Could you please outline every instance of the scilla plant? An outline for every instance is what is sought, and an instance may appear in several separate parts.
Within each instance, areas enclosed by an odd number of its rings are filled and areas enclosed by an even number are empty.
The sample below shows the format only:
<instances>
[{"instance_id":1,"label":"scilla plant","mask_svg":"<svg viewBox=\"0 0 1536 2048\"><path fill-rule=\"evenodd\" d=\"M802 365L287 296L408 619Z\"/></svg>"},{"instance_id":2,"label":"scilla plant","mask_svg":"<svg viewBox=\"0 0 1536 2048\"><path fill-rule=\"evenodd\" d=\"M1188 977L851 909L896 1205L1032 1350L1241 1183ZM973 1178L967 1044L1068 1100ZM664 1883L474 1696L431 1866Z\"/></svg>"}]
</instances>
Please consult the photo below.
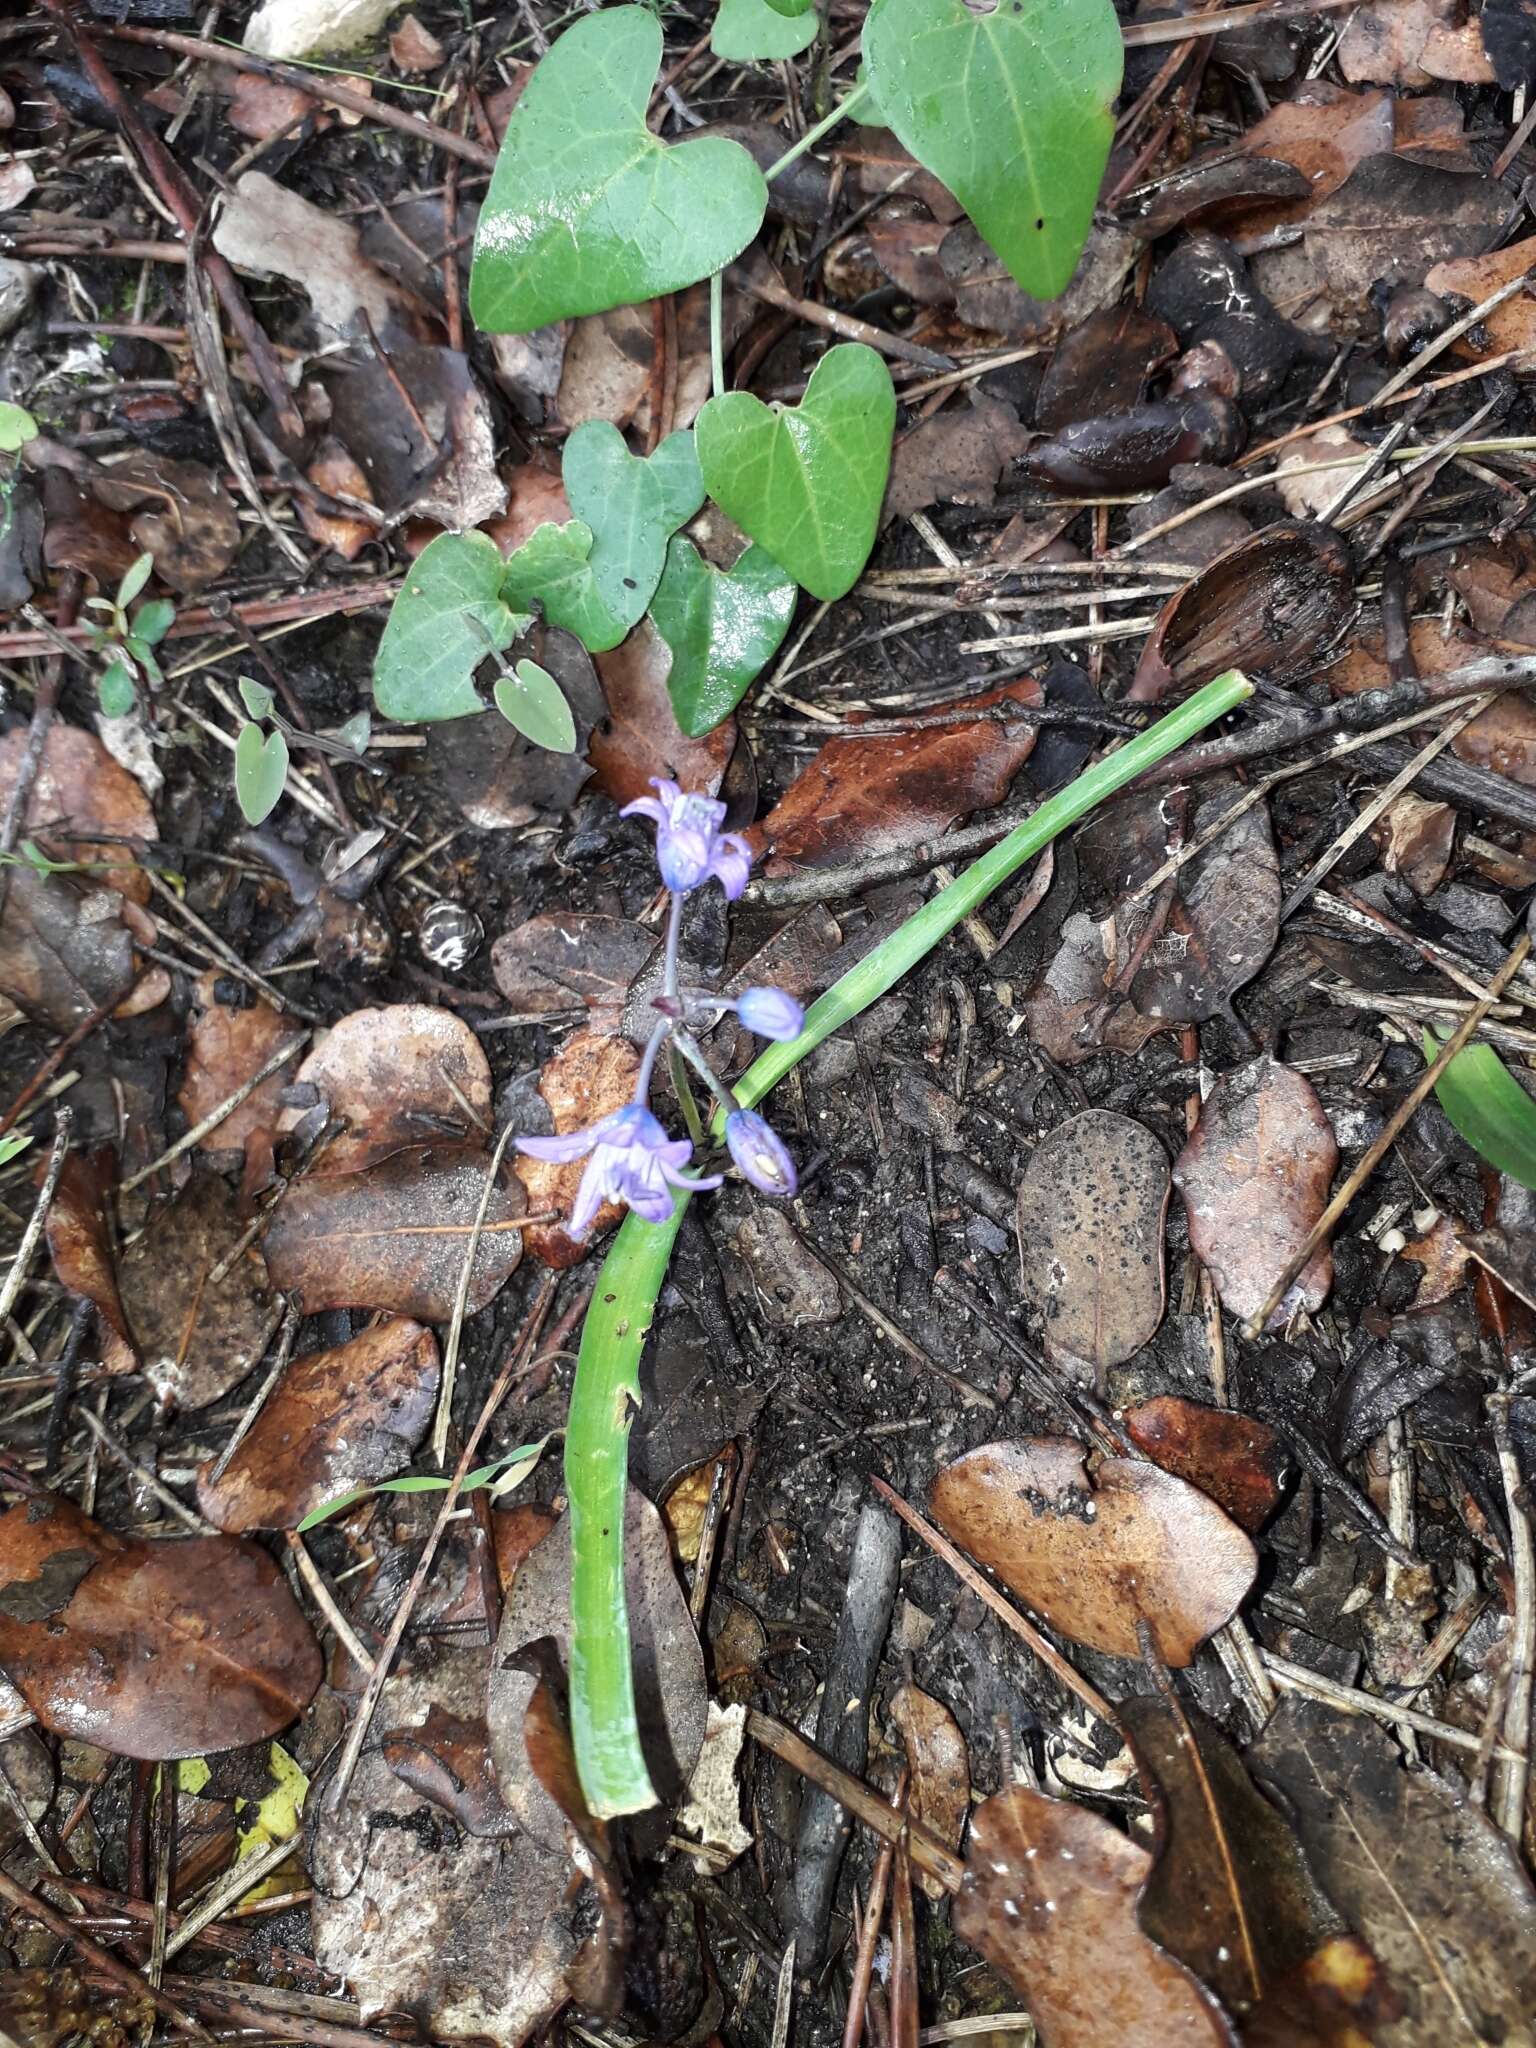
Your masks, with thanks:
<instances>
[{"instance_id":1,"label":"scilla plant","mask_svg":"<svg viewBox=\"0 0 1536 2048\"><path fill-rule=\"evenodd\" d=\"M646 122L664 50L658 17L638 4L600 8L567 27L535 68L510 119L479 222L469 285L470 312L482 331L516 334L710 282L712 393L693 425L639 457L609 422L583 421L566 437L561 468L572 518L542 525L507 559L484 533L442 534L413 563L387 620L374 668L375 707L395 720L441 720L490 711L479 677L494 672L493 705L535 744L574 747L575 727L552 679L530 662L503 660L539 614L598 653L617 646L647 614L672 655L668 687L679 728L698 737L726 718L785 637L801 590L829 602L853 588L874 546L891 458L897 398L883 357L859 343L828 347L795 406L725 388L722 277L762 228L772 180L841 121L858 117L885 125L950 190L1021 289L1046 299L1066 288L1085 242L1111 142L1123 47L1112 0L872 0L863 24L859 82L765 172L739 143L719 135L664 142ZM686 1201L716 1177L685 1172L696 1142L669 1136L649 1108L649 1083L661 1050L698 1071L715 1101L709 1133L761 1189L789 1193L795 1169L755 1104L798 1060L888 988L1056 831L1248 694L1241 677L1223 678L1079 779L929 903L799 1018L781 994L756 990L739 1015L772 1043L730 1092L710 1073L698 1036L719 1005L687 987L676 952L680 898L713 877L733 896L746 884L746 852L721 833L717 806L665 783L646 801L671 899L667 974L636 1100L589 1131L528 1144L548 1157L588 1159L573 1221L587 1225L609 1197L631 1207L604 1264L584 1328L564 1455L573 1540L571 1714L580 1774L593 1812L606 1817L654 1804L635 1717L621 1552L629 1416L643 1343ZM727 62L793 57L821 32L813 0L721 0L711 41ZM743 532L749 545L729 569L709 564L681 532L708 498Z\"/></svg>"}]
</instances>

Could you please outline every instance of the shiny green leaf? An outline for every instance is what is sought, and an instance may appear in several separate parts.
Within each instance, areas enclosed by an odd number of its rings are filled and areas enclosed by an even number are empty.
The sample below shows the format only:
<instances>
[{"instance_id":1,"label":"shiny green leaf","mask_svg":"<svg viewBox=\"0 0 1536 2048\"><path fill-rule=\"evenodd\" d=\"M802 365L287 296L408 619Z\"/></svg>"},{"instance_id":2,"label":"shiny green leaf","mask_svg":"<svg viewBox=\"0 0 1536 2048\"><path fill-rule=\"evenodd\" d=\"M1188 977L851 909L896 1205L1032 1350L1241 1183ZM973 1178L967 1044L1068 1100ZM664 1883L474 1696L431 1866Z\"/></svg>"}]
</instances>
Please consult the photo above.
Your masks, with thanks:
<instances>
[{"instance_id":1,"label":"shiny green leaf","mask_svg":"<svg viewBox=\"0 0 1536 2048\"><path fill-rule=\"evenodd\" d=\"M540 666L527 658L518 661L511 673L500 676L493 689L494 704L512 726L533 744L558 753L574 753L577 745L577 731L570 707L554 678Z\"/></svg>"},{"instance_id":2,"label":"shiny green leaf","mask_svg":"<svg viewBox=\"0 0 1536 2048\"><path fill-rule=\"evenodd\" d=\"M493 541L483 533L443 534L434 539L407 572L384 629L374 665L374 700L380 715L399 720L437 721L472 714L485 708L473 685L474 672L489 652L504 650L529 622L502 600L503 560Z\"/></svg>"},{"instance_id":3,"label":"shiny green leaf","mask_svg":"<svg viewBox=\"0 0 1536 2048\"><path fill-rule=\"evenodd\" d=\"M1528 1188L1536 1189L1536 1105L1491 1047L1484 1044L1471 1044L1455 1055L1435 1084L1436 1100L1453 1126L1475 1151L1497 1169ZM1440 1042L1427 1030L1423 1036L1424 1057L1431 1063L1441 1049Z\"/></svg>"},{"instance_id":4,"label":"shiny green leaf","mask_svg":"<svg viewBox=\"0 0 1536 2048\"><path fill-rule=\"evenodd\" d=\"M502 590L507 603L529 608L540 606L547 621L574 634L592 652L604 652L618 645L630 628L610 611L601 599L591 564L594 536L584 521L574 520L563 524L543 523L505 564Z\"/></svg>"},{"instance_id":5,"label":"shiny green leaf","mask_svg":"<svg viewBox=\"0 0 1536 2048\"><path fill-rule=\"evenodd\" d=\"M858 578L874 543L889 468L896 407L889 371L881 357L862 343L833 346L817 365L799 407L769 406L747 392L732 392L708 401L696 424L698 452L706 488L719 507L805 588L824 601L843 596Z\"/></svg>"},{"instance_id":6,"label":"shiny green leaf","mask_svg":"<svg viewBox=\"0 0 1536 2048\"><path fill-rule=\"evenodd\" d=\"M283 793L289 761L288 743L281 732L265 735L256 723L246 723L239 732L235 751L235 788L241 811L251 826L260 825L276 806Z\"/></svg>"},{"instance_id":7,"label":"shiny green leaf","mask_svg":"<svg viewBox=\"0 0 1536 2048\"><path fill-rule=\"evenodd\" d=\"M134 635L152 646L158 645L176 617L175 603L168 599L155 599L141 606L135 614L132 625Z\"/></svg>"},{"instance_id":8,"label":"shiny green leaf","mask_svg":"<svg viewBox=\"0 0 1536 2048\"><path fill-rule=\"evenodd\" d=\"M991 13L976 13L962 0L874 0L864 24L862 46L868 80L881 115L908 150L952 192L1023 291L1041 298L1055 297L1068 286L1090 227L1113 135L1112 105L1120 87L1124 59L1120 28L1110 0L1001 0Z\"/></svg>"},{"instance_id":9,"label":"shiny green leaf","mask_svg":"<svg viewBox=\"0 0 1536 2048\"><path fill-rule=\"evenodd\" d=\"M133 709L136 699L134 680L125 664L120 660L113 660L98 681L98 701L103 715L109 718L126 717Z\"/></svg>"},{"instance_id":10,"label":"shiny green leaf","mask_svg":"<svg viewBox=\"0 0 1536 2048\"><path fill-rule=\"evenodd\" d=\"M39 429L33 416L23 408L7 401L0 401L0 453L13 453L38 435Z\"/></svg>"},{"instance_id":11,"label":"shiny green leaf","mask_svg":"<svg viewBox=\"0 0 1536 2048\"><path fill-rule=\"evenodd\" d=\"M662 56L663 33L654 13L628 4L587 15L567 29L539 62L510 119L479 221L469 288L472 317L484 332L527 332L558 320L668 295L709 275L739 255L757 233L766 208L766 183L751 156L732 139L706 136L668 146L648 132L645 115Z\"/></svg>"},{"instance_id":12,"label":"shiny green leaf","mask_svg":"<svg viewBox=\"0 0 1536 2048\"><path fill-rule=\"evenodd\" d=\"M679 727L689 737L702 737L727 717L785 637L798 599L797 585L762 547L749 546L730 571L717 570L704 561L689 541L679 535L669 544L666 566L651 606L653 623L673 654L667 685Z\"/></svg>"},{"instance_id":13,"label":"shiny green leaf","mask_svg":"<svg viewBox=\"0 0 1536 2048\"><path fill-rule=\"evenodd\" d=\"M116 604L119 609L126 609L141 592L153 570L154 560L152 553L146 551L141 553L129 567L122 577L117 591Z\"/></svg>"},{"instance_id":14,"label":"shiny green leaf","mask_svg":"<svg viewBox=\"0 0 1536 2048\"><path fill-rule=\"evenodd\" d=\"M793 18L805 14L815 6L815 0L766 0L766 4L772 7L774 11L784 16Z\"/></svg>"},{"instance_id":15,"label":"shiny green leaf","mask_svg":"<svg viewBox=\"0 0 1536 2048\"><path fill-rule=\"evenodd\" d=\"M729 62L784 60L798 55L815 40L819 25L817 14L807 8L791 14L769 0L720 0L709 44L714 55Z\"/></svg>"},{"instance_id":16,"label":"shiny green leaf","mask_svg":"<svg viewBox=\"0 0 1536 2048\"><path fill-rule=\"evenodd\" d=\"M13 1132L0 1137L0 1166L7 1164L33 1143L32 1136Z\"/></svg>"},{"instance_id":17,"label":"shiny green leaf","mask_svg":"<svg viewBox=\"0 0 1536 2048\"><path fill-rule=\"evenodd\" d=\"M572 513L592 534L589 564L594 589L603 611L627 632L643 615L660 579L669 535L703 505L704 491L691 431L671 435L648 460L631 454L617 428L607 421L589 420L577 427L567 439L561 470Z\"/></svg>"},{"instance_id":18,"label":"shiny green leaf","mask_svg":"<svg viewBox=\"0 0 1536 2048\"><path fill-rule=\"evenodd\" d=\"M271 688L247 676L239 676L237 680L237 689L246 713L251 719L260 721L270 717L275 707L275 693Z\"/></svg>"}]
</instances>

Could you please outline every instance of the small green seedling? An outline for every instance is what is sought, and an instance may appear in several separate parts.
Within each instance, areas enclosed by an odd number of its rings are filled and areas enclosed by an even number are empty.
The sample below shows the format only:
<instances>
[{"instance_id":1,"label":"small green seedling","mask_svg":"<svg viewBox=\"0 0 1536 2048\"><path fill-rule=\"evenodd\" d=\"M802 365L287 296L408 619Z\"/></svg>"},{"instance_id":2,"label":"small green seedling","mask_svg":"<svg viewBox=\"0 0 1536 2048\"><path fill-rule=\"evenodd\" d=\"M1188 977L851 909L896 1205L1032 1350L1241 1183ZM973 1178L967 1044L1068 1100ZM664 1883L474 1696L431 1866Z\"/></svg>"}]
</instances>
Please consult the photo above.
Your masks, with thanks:
<instances>
[{"instance_id":1,"label":"small green seedling","mask_svg":"<svg viewBox=\"0 0 1536 2048\"><path fill-rule=\"evenodd\" d=\"M0 1137L0 1166L7 1165L34 1142L30 1135L12 1132Z\"/></svg>"},{"instance_id":2,"label":"small green seedling","mask_svg":"<svg viewBox=\"0 0 1536 2048\"><path fill-rule=\"evenodd\" d=\"M505 667L492 692L496 708L519 733L535 745L556 753L575 753L577 745L577 731L570 707L553 676L529 658L522 658L510 670Z\"/></svg>"},{"instance_id":3,"label":"small green seedling","mask_svg":"<svg viewBox=\"0 0 1536 2048\"><path fill-rule=\"evenodd\" d=\"M459 1490L462 1495L488 1485L492 1498L498 1498L518 1485L534 1471L549 1440L548 1436L507 1452L467 1474ZM300 1535L376 1493L405 1494L447 1490L452 1480L441 1475L407 1475L346 1492L314 1509L297 1525Z\"/></svg>"},{"instance_id":4,"label":"small green seedling","mask_svg":"<svg viewBox=\"0 0 1536 2048\"><path fill-rule=\"evenodd\" d=\"M816 39L820 23L810 0L794 8L780 6L777 0L720 0L709 44L714 55L730 63L778 61L797 56Z\"/></svg>"},{"instance_id":5,"label":"small green seedling","mask_svg":"<svg viewBox=\"0 0 1536 2048\"><path fill-rule=\"evenodd\" d=\"M1472 1043L1455 1055L1435 1083L1436 1100L1455 1129L1483 1159L1527 1188L1536 1190L1536 1104L1489 1045ZM1431 1063L1441 1050L1440 1040L1426 1030L1422 1043L1425 1059Z\"/></svg>"},{"instance_id":6,"label":"small green seedling","mask_svg":"<svg viewBox=\"0 0 1536 2048\"><path fill-rule=\"evenodd\" d=\"M114 598L87 598L85 608L105 614L104 623L91 627L90 640L95 651L110 658L98 681L98 699L103 715L114 718L127 716L134 709L137 679L142 676L157 689L164 679L154 650L175 620L176 608L170 599L153 599L139 607L130 618L128 610L146 584L155 564L151 552L141 553L122 577Z\"/></svg>"},{"instance_id":7,"label":"small green seedling","mask_svg":"<svg viewBox=\"0 0 1536 2048\"><path fill-rule=\"evenodd\" d=\"M234 777L237 799L243 815L252 826L259 826L270 815L284 792L291 753L285 733L276 722L274 692L249 677L238 678L239 693L249 717L237 735L234 757ZM263 723L270 721L275 725L270 733L263 732Z\"/></svg>"}]
</instances>

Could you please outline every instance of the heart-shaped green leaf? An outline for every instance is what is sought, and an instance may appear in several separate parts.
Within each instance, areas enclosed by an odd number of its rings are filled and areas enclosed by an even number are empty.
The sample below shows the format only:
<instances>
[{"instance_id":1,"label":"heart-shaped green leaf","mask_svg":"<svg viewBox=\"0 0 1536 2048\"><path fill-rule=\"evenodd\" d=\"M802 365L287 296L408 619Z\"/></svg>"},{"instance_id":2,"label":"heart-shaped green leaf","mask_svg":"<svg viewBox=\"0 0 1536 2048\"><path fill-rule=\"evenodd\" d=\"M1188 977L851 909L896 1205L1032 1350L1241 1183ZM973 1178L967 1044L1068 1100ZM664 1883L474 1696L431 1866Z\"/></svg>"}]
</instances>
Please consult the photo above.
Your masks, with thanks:
<instances>
[{"instance_id":1,"label":"heart-shaped green leaf","mask_svg":"<svg viewBox=\"0 0 1536 2048\"><path fill-rule=\"evenodd\" d=\"M23 408L8 401L0 401L0 453L12 453L37 436L39 429L33 416Z\"/></svg>"},{"instance_id":2,"label":"heart-shaped green leaf","mask_svg":"<svg viewBox=\"0 0 1536 2048\"><path fill-rule=\"evenodd\" d=\"M781 60L798 55L814 41L818 30L818 17L807 7L792 14L777 5L775 0L721 0L711 34L711 50L716 56L730 62Z\"/></svg>"},{"instance_id":3,"label":"heart-shaped green leaf","mask_svg":"<svg viewBox=\"0 0 1536 2048\"><path fill-rule=\"evenodd\" d=\"M1022 289L1039 298L1055 297L1069 284L1089 230L1112 139L1112 104L1121 84L1124 48L1111 0L999 0L991 13L974 13L964 0L874 0L864 24L862 46L868 81L882 116L909 151L951 191Z\"/></svg>"},{"instance_id":4,"label":"heart-shaped green leaf","mask_svg":"<svg viewBox=\"0 0 1536 2048\"><path fill-rule=\"evenodd\" d=\"M500 676L492 691L496 707L514 728L534 744L557 753L572 754L577 747L577 731L570 707L554 678L539 665L526 658L518 660L512 673Z\"/></svg>"},{"instance_id":5,"label":"heart-shaped green leaf","mask_svg":"<svg viewBox=\"0 0 1536 2048\"><path fill-rule=\"evenodd\" d=\"M709 400L695 424L699 458L707 491L722 510L807 590L824 601L842 596L855 583L873 546L889 468L895 417L895 393L883 358L863 344L839 344L818 362L799 407L767 406L750 393L734 392Z\"/></svg>"},{"instance_id":6,"label":"heart-shaped green leaf","mask_svg":"<svg viewBox=\"0 0 1536 2048\"><path fill-rule=\"evenodd\" d=\"M432 541L408 571L385 626L374 664L374 698L380 715L399 720L437 721L472 714L485 708L472 683L475 670L490 651L501 652L530 622L502 600L504 562L492 539L482 533L442 534Z\"/></svg>"},{"instance_id":7,"label":"heart-shaped green leaf","mask_svg":"<svg viewBox=\"0 0 1536 2048\"><path fill-rule=\"evenodd\" d=\"M561 35L535 69L509 121L478 227L468 296L474 321L485 332L526 332L558 320L666 295L706 277L739 255L756 234L766 209L766 185L748 151L725 137L702 137L668 147L648 132L644 117L662 54L662 30L654 13L630 4L587 15Z\"/></svg>"},{"instance_id":8,"label":"heart-shaped green leaf","mask_svg":"<svg viewBox=\"0 0 1536 2048\"><path fill-rule=\"evenodd\" d=\"M270 687L246 676L239 676L237 680L237 689L246 712L251 720L263 720L270 717L275 707L275 693Z\"/></svg>"},{"instance_id":9,"label":"heart-shaped green leaf","mask_svg":"<svg viewBox=\"0 0 1536 2048\"><path fill-rule=\"evenodd\" d=\"M241 811L251 826L260 825L273 810L283 793L289 762L288 743L280 731L264 736L258 724L247 723L239 731L235 750L234 775L236 792Z\"/></svg>"},{"instance_id":10,"label":"heart-shaped green leaf","mask_svg":"<svg viewBox=\"0 0 1536 2048\"><path fill-rule=\"evenodd\" d=\"M728 572L711 568L687 539L676 537L669 545L665 570L650 609L655 626L673 654L667 685L680 730L691 739L707 734L734 710L748 686L780 645L788 629L798 597L797 585L762 546L750 546Z\"/></svg>"},{"instance_id":11,"label":"heart-shaped green leaf","mask_svg":"<svg viewBox=\"0 0 1536 2048\"><path fill-rule=\"evenodd\" d=\"M531 607L539 604L547 621L574 634L592 652L604 652L620 644L630 627L610 611L602 600L590 561L595 541L590 527L579 519L558 525L548 522L540 526L506 563L502 589L508 604Z\"/></svg>"}]
</instances>

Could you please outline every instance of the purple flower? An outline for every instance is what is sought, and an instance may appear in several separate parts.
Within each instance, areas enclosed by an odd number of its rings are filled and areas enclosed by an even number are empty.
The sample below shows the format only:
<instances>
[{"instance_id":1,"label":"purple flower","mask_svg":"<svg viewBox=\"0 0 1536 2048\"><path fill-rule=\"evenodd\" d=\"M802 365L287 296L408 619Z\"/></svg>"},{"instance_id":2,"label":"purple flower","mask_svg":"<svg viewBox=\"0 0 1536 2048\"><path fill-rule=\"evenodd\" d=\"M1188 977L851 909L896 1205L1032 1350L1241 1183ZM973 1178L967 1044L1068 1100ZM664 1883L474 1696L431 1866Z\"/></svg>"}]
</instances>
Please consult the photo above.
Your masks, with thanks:
<instances>
[{"instance_id":1,"label":"purple flower","mask_svg":"<svg viewBox=\"0 0 1536 2048\"><path fill-rule=\"evenodd\" d=\"M770 986L746 989L733 1005L739 1020L751 1032L773 1041L789 1041L799 1035L804 1023L803 1007L784 991Z\"/></svg>"},{"instance_id":2,"label":"purple flower","mask_svg":"<svg viewBox=\"0 0 1536 2048\"><path fill-rule=\"evenodd\" d=\"M643 815L657 825L657 862L665 886L677 892L692 891L712 877L719 880L728 900L736 900L746 889L752 854L741 835L718 830L726 814L726 806L699 793L684 793L674 781L650 778L659 796L635 800L622 808L621 816Z\"/></svg>"},{"instance_id":3,"label":"purple flower","mask_svg":"<svg viewBox=\"0 0 1536 2048\"><path fill-rule=\"evenodd\" d=\"M798 1185L795 1165L786 1147L765 1119L753 1111L737 1110L727 1117L725 1128L726 1142L734 1162L746 1178L763 1192L777 1196L792 1196Z\"/></svg>"},{"instance_id":4,"label":"purple flower","mask_svg":"<svg viewBox=\"0 0 1536 2048\"><path fill-rule=\"evenodd\" d=\"M519 1150L535 1158L565 1164L590 1153L568 1226L571 1237L585 1237L605 1200L624 1202L646 1221L662 1222L672 1217L675 1186L691 1191L718 1187L721 1176L690 1177L680 1172L692 1155L688 1139L671 1140L655 1116L641 1104L631 1104L581 1130L562 1136L517 1138Z\"/></svg>"}]
</instances>

